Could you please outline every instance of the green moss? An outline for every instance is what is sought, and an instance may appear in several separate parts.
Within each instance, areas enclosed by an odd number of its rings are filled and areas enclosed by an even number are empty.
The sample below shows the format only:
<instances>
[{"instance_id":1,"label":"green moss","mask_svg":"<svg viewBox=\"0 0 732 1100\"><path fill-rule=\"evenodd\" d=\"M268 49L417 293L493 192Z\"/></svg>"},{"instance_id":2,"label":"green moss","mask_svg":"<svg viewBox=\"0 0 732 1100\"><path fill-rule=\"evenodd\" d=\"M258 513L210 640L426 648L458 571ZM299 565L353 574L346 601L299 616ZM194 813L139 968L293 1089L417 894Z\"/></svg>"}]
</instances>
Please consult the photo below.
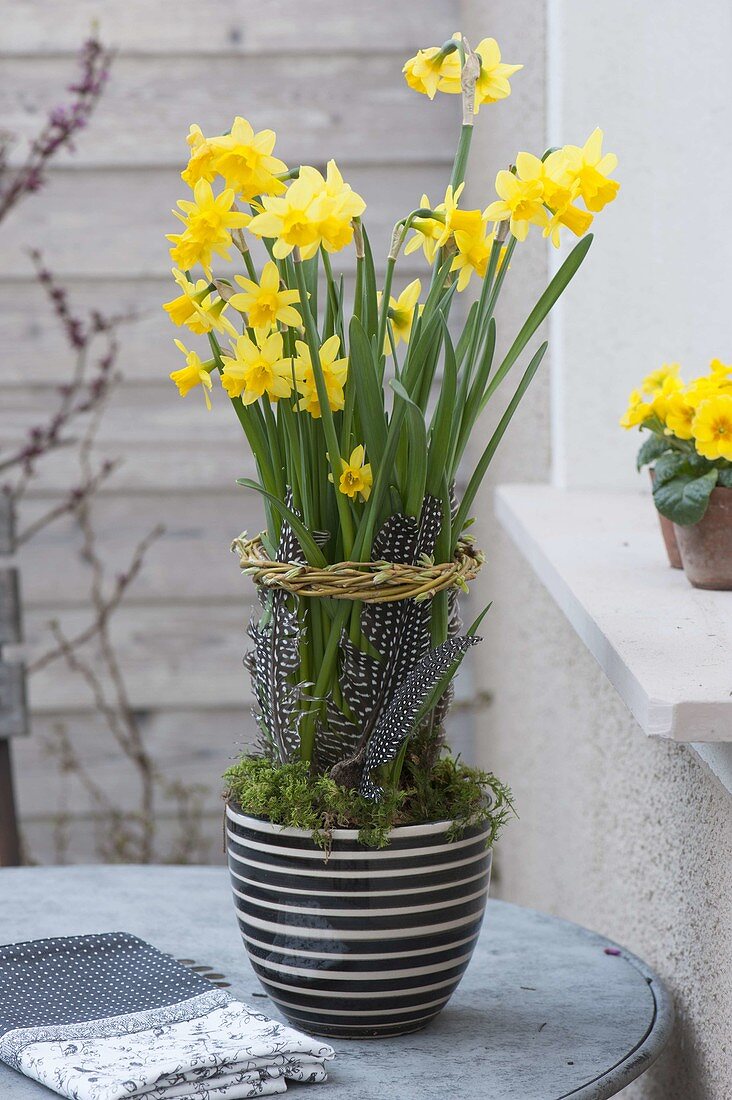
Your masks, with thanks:
<instances>
[{"instance_id":1,"label":"green moss","mask_svg":"<svg viewBox=\"0 0 732 1100\"><path fill-rule=\"evenodd\" d=\"M358 828L361 842L375 848L386 846L391 828L451 819L450 838L456 838L469 826L485 822L490 826L488 842L492 845L513 811L510 790L492 774L466 765L458 759L446 754L427 772L404 765L401 790L387 793L382 802L375 804L340 786L327 776L313 776L301 761L278 765L263 757L245 756L225 774L227 798L236 803L246 812L269 819L275 823L310 831L316 844L328 850L333 828Z\"/></svg>"}]
</instances>

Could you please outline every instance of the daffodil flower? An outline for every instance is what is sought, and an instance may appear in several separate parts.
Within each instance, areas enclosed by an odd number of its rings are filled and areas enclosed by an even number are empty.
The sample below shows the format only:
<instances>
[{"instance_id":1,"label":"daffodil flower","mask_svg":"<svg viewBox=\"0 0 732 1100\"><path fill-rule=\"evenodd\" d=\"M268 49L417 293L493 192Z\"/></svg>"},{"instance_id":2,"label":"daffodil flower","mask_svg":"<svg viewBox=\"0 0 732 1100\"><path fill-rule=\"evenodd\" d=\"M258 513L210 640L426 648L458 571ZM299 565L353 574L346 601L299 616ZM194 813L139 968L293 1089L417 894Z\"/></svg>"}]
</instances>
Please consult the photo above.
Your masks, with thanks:
<instances>
[{"instance_id":1,"label":"daffodil flower","mask_svg":"<svg viewBox=\"0 0 732 1100\"><path fill-rule=\"evenodd\" d=\"M210 139L216 171L223 176L226 187L234 190L244 202L260 195L277 195L285 192L285 185L277 176L287 172L287 164L272 155L276 139L275 131L265 130L256 133L250 123L244 118L236 116L229 134Z\"/></svg>"},{"instance_id":2,"label":"daffodil flower","mask_svg":"<svg viewBox=\"0 0 732 1100\"><path fill-rule=\"evenodd\" d=\"M276 264L272 261L268 261L263 268L259 283L241 276L235 276L235 280L244 292L232 294L229 299L229 305L238 311L247 315L249 325L256 329L270 329L279 322L285 325L295 327L302 325L302 318L292 303L299 302L299 291L281 289L280 276Z\"/></svg>"},{"instance_id":3,"label":"daffodil flower","mask_svg":"<svg viewBox=\"0 0 732 1100\"><path fill-rule=\"evenodd\" d=\"M371 465L365 462L365 450L362 444L352 450L348 463L342 459L342 473L339 480L339 491L354 500L358 495L364 501L368 500L371 493L373 480Z\"/></svg>"},{"instance_id":4,"label":"daffodil flower","mask_svg":"<svg viewBox=\"0 0 732 1100\"><path fill-rule=\"evenodd\" d=\"M233 189L225 189L219 196L214 196L210 183L201 178L195 185L193 201L179 199L178 204L181 212L173 211L185 227L182 234L170 234L167 238L174 246L170 251L171 258L178 268L188 270L200 263L206 274L210 275L212 259L215 253L228 261L231 244L231 229L244 227L251 221L251 216L232 209L235 197Z\"/></svg>"},{"instance_id":5,"label":"daffodil flower","mask_svg":"<svg viewBox=\"0 0 732 1100\"><path fill-rule=\"evenodd\" d=\"M502 62L500 49L495 39L485 38L479 42L474 52L478 55L481 65L480 72L476 80L475 91L474 113L477 114L480 106L485 103L493 103L506 98L511 94L510 77L522 69L523 65L513 65ZM456 94L462 93L460 69L458 65L458 71L446 71L442 74L439 84L439 91ZM460 39L461 35L457 34L453 38Z\"/></svg>"},{"instance_id":6,"label":"daffodil flower","mask_svg":"<svg viewBox=\"0 0 732 1100\"><path fill-rule=\"evenodd\" d=\"M414 279L401 293L397 298L391 296L389 300L388 317L390 322L395 345L401 342L407 343L410 337L415 310L421 291L421 283L420 279ZM391 343L387 335L384 344L384 354L389 354L391 350ZM419 313L424 308L420 306Z\"/></svg>"},{"instance_id":7,"label":"daffodil flower","mask_svg":"<svg viewBox=\"0 0 732 1100\"><path fill-rule=\"evenodd\" d=\"M190 350L180 341L176 339L175 344L186 357L186 366L170 373L169 377L176 385L181 396L185 397L195 386L202 385L207 408L211 410L211 404L209 392L212 388L212 383L210 375L215 365L213 360L204 363L195 351Z\"/></svg>"},{"instance_id":8,"label":"daffodil flower","mask_svg":"<svg viewBox=\"0 0 732 1100\"><path fill-rule=\"evenodd\" d=\"M344 389L348 368L348 358L336 359L340 348L340 338L333 334L319 349L319 358L331 411L343 410L345 402ZM297 406L300 411L307 411L316 420L322 416L309 348L304 341L296 341L297 357L294 364L294 370L297 388L301 396Z\"/></svg>"},{"instance_id":9,"label":"daffodil flower","mask_svg":"<svg viewBox=\"0 0 732 1100\"><path fill-rule=\"evenodd\" d=\"M531 224L536 224L543 228L548 225L548 216L544 206L544 189L541 179L534 176L524 179L508 170L500 170L497 175L495 185L499 199L490 204L484 212L486 220L498 222L508 220L511 233L519 241L525 240ZM519 153L517 164L521 156Z\"/></svg>"},{"instance_id":10,"label":"daffodil flower","mask_svg":"<svg viewBox=\"0 0 732 1100\"><path fill-rule=\"evenodd\" d=\"M603 131L597 127L587 140L583 147L568 145L563 147L562 151L567 160L569 173L578 181L579 191L588 211L599 212L610 202L616 198L620 185L616 180L608 178L617 165L617 157L614 153L602 155Z\"/></svg>"},{"instance_id":11,"label":"daffodil flower","mask_svg":"<svg viewBox=\"0 0 732 1100\"><path fill-rule=\"evenodd\" d=\"M179 326L184 325L197 334L204 334L212 331L225 332L234 337L238 335L237 330L224 315L227 304L223 299L214 296L208 280L202 279L192 282L180 271L173 269L172 273L183 293L163 305L172 322Z\"/></svg>"},{"instance_id":12,"label":"daffodil flower","mask_svg":"<svg viewBox=\"0 0 732 1100\"><path fill-rule=\"evenodd\" d=\"M435 46L419 50L415 56L407 60L403 67L406 82L410 88L433 99L438 90L449 90L443 86L456 80L459 86L461 69L459 55L453 47L448 50Z\"/></svg>"},{"instance_id":13,"label":"daffodil flower","mask_svg":"<svg viewBox=\"0 0 732 1100\"><path fill-rule=\"evenodd\" d=\"M292 387L290 360L283 358L283 338L280 332L268 334L263 331L255 331L256 343L246 334L240 335L232 345L233 356L223 356L222 385L230 397L240 397L244 405L252 404L266 394L273 402L291 395Z\"/></svg>"}]
</instances>

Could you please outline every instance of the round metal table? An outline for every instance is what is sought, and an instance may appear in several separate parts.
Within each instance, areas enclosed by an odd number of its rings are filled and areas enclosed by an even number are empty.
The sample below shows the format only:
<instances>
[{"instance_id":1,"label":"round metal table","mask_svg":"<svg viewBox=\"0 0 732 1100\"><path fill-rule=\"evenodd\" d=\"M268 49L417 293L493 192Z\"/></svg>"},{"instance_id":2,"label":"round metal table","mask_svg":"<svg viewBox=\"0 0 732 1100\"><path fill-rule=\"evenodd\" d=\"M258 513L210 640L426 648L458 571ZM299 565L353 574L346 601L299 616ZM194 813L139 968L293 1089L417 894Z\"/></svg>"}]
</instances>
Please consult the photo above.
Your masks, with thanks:
<instances>
[{"instance_id":1,"label":"round metal table","mask_svg":"<svg viewBox=\"0 0 732 1100\"><path fill-rule=\"evenodd\" d=\"M307 1091L311 1100L392 1100L420 1100L431 1095L471 1100L600 1100L615 1095L650 1066L668 1041L673 1021L672 1001L658 978L641 961L600 936L573 924L499 901L490 901L478 946L463 981L442 1015L422 1032L398 1038L361 1042L335 1042L337 1054L328 1083ZM212 867L80 867L0 869L0 943L54 936L128 930L174 956L208 964L227 978L233 994L276 1016L258 985L240 940L225 869ZM0 1096L5 1100L40 1100L53 1094L0 1063ZM303 1092L291 1084L288 1091L297 1096Z\"/></svg>"}]
</instances>

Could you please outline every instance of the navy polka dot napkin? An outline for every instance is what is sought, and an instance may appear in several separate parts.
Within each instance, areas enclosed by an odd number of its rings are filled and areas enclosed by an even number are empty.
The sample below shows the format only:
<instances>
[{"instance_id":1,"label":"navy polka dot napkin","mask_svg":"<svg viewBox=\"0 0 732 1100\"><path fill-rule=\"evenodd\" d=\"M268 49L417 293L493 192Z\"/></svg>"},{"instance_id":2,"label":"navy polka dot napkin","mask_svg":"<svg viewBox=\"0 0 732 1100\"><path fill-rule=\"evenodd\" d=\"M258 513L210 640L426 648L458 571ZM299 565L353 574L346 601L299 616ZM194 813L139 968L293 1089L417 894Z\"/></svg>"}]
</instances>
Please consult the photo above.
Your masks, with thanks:
<instances>
[{"instance_id":1,"label":"navy polka dot napkin","mask_svg":"<svg viewBox=\"0 0 732 1100\"><path fill-rule=\"evenodd\" d=\"M0 947L0 1060L71 1100L227 1100L285 1092L287 1081L317 1082L326 1080L325 1063L335 1056L331 1047L260 1014L138 938L122 932L34 941Z\"/></svg>"}]
</instances>

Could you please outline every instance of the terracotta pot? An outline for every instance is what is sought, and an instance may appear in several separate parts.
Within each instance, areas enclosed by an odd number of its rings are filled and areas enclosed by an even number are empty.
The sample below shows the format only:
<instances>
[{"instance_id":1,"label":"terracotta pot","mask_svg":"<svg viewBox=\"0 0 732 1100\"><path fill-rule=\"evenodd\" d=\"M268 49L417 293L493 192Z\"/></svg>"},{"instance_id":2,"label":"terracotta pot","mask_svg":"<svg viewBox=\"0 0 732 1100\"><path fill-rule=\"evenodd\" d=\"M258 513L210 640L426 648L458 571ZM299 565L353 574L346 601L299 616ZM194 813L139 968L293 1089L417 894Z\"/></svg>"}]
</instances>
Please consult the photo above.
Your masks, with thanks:
<instances>
[{"instance_id":1,"label":"terracotta pot","mask_svg":"<svg viewBox=\"0 0 732 1100\"><path fill-rule=\"evenodd\" d=\"M670 566L676 569L682 569L683 567L676 536L674 525L672 521L657 511L660 527ZM655 481L655 471L651 467L649 470L652 486Z\"/></svg>"},{"instance_id":2,"label":"terracotta pot","mask_svg":"<svg viewBox=\"0 0 732 1100\"><path fill-rule=\"evenodd\" d=\"M706 513L699 523L689 526L674 525L676 538L687 578L694 587L705 589L722 590L732 589L732 488L715 488L711 493Z\"/></svg>"},{"instance_id":3,"label":"terracotta pot","mask_svg":"<svg viewBox=\"0 0 732 1100\"><path fill-rule=\"evenodd\" d=\"M487 847L488 825L469 827L459 839L449 839L450 821L394 828L387 848L371 849L359 843L356 830L333 829L331 851L327 858L305 830L279 826L226 805L228 859L237 918L251 964L269 996L291 1022L303 1031L343 1038L378 1038L420 1030L444 1008L468 964L481 926L489 885L492 850Z\"/></svg>"}]
</instances>

